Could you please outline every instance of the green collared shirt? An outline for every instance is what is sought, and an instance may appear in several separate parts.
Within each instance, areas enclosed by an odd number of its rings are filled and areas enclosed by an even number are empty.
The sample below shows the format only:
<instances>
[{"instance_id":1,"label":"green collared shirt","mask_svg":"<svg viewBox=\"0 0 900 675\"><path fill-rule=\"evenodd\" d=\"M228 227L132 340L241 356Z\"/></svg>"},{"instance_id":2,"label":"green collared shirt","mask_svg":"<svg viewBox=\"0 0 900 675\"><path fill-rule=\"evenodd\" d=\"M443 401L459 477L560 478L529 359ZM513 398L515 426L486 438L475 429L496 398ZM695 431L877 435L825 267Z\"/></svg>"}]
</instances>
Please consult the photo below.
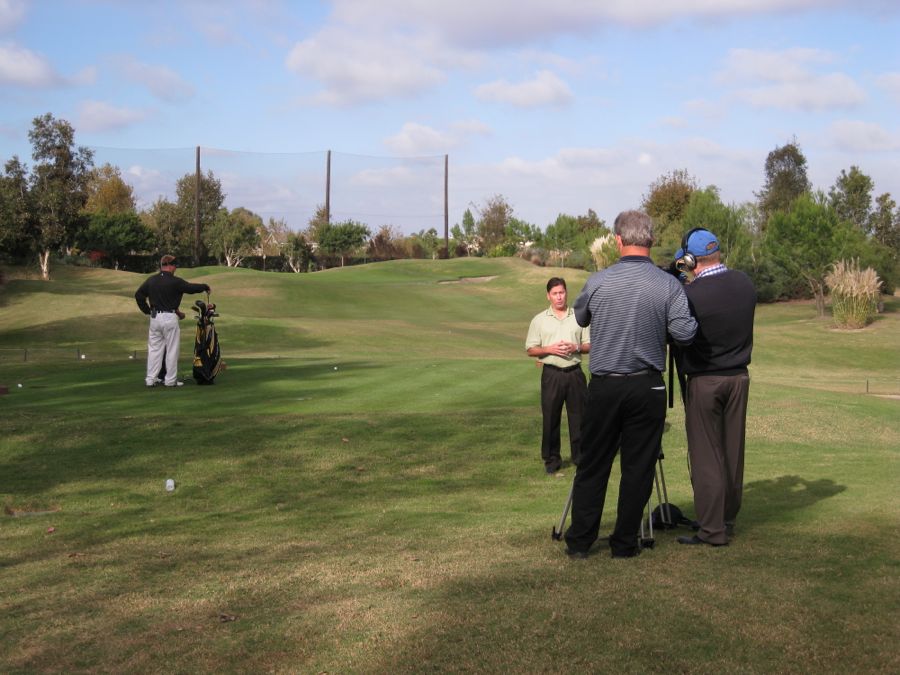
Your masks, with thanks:
<instances>
[{"instance_id":1,"label":"green collared shirt","mask_svg":"<svg viewBox=\"0 0 900 675\"><path fill-rule=\"evenodd\" d=\"M536 315L531 321L526 340L525 349L547 346L556 342L563 340L581 345L589 340L583 340L582 333L585 329L578 325L575 319L573 308L569 307L566 315L563 319L559 319L551 307ZM567 358L550 355L539 358L541 362L562 368L573 366L581 363L580 353L575 353Z\"/></svg>"}]
</instances>

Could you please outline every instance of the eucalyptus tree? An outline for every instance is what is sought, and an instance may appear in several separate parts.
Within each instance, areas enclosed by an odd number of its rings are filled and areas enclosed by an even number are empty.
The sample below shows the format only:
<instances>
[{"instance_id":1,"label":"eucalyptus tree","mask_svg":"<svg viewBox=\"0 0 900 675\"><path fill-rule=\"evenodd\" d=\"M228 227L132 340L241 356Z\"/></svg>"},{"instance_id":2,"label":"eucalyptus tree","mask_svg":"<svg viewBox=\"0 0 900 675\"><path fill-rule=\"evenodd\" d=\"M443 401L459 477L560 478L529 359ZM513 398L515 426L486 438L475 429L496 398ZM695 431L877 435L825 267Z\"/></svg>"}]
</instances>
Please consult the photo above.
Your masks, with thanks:
<instances>
[{"instance_id":1,"label":"eucalyptus tree","mask_svg":"<svg viewBox=\"0 0 900 675\"><path fill-rule=\"evenodd\" d=\"M51 113L34 118L28 136L32 146L33 165L30 182L32 217L29 223L29 240L38 257L42 276L47 281L50 277L50 255L72 241L83 222L81 212L87 200L87 185L93 163L93 151L88 148L74 145L74 129L67 121L55 119Z\"/></svg>"}]
</instances>

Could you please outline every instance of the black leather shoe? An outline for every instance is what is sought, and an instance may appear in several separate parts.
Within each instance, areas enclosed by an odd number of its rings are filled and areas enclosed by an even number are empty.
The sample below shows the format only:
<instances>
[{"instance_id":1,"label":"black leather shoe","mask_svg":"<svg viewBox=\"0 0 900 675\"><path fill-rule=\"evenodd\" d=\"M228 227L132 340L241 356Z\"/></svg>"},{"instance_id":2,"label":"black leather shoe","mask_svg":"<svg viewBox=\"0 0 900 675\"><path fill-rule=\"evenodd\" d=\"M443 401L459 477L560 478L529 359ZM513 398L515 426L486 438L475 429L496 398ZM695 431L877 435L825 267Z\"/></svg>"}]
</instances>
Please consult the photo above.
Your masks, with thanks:
<instances>
[{"instance_id":1,"label":"black leather shoe","mask_svg":"<svg viewBox=\"0 0 900 675\"><path fill-rule=\"evenodd\" d=\"M587 551L580 551L567 548L565 552L567 556L571 559L582 560L587 559L589 555Z\"/></svg>"},{"instance_id":2,"label":"black leather shoe","mask_svg":"<svg viewBox=\"0 0 900 675\"><path fill-rule=\"evenodd\" d=\"M677 537L677 541L679 544L690 545L707 545L716 547L721 546L728 546L727 542L719 544L710 542L701 539L696 535L691 536L681 536Z\"/></svg>"}]
</instances>

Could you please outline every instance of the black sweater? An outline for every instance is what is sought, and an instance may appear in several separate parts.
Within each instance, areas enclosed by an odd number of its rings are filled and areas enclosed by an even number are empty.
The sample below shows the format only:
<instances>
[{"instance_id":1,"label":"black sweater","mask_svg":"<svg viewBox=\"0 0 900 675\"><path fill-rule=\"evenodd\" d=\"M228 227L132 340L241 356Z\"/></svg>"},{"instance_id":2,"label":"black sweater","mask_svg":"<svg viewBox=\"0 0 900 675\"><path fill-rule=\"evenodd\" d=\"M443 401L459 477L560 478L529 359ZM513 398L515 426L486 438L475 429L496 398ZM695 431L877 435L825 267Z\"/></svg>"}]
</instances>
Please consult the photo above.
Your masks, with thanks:
<instances>
[{"instance_id":1,"label":"black sweater","mask_svg":"<svg viewBox=\"0 0 900 675\"><path fill-rule=\"evenodd\" d=\"M692 345L679 350L679 368L682 373L688 375L714 374L719 375L730 375L744 372L751 359L753 340L753 324L757 297L753 284L747 275L737 270L728 270L721 273L696 279L685 288L691 310L700 326Z\"/></svg>"},{"instance_id":2,"label":"black sweater","mask_svg":"<svg viewBox=\"0 0 900 675\"><path fill-rule=\"evenodd\" d=\"M149 315L152 309L160 311L169 312L178 310L184 293L193 294L203 292L209 292L209 286L205 284L194 284L175 276L170 272L161 271L146 280L135 293L135 298L138 306L142 312ZM149 298L149 307L146 303Z\"/></svg>"}]
</instances>

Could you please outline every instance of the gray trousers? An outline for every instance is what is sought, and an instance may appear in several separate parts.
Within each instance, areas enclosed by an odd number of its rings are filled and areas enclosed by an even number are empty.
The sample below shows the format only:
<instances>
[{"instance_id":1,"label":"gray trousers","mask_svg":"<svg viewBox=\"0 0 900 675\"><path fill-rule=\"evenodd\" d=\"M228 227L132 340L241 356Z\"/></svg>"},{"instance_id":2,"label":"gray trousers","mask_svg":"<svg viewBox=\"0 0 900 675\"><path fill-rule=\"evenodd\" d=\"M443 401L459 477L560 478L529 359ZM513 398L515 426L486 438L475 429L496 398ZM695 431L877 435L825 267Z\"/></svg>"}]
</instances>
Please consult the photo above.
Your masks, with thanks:
<instances>
[{"instance_id":1,"label":"gray trousers","mask_svg":"<svg viewBox=\"0 0 900 675\"><path fill-rule=\"evenodd\" d=\"M689 376L685 404L686 426L696 518L700 525L699 539L715 544L727 544L726 523L733 524L741 507L743 482L746 418L749 389L749 375L744 373L736 375L709 375Z\"/></svg>"},{"instance_id":2,"label":"gray trousers","mask_svg":"<svg viewBox=\"0 0 900 675\"><path fill-rule=\"evenodd\" d=\"M147 369L145 381L147 386L154 386L165 357L166 372L164 385L169 386L174 386L177 380L177 371L180 347L180 329L178 316L173 313L159 313L151 319L148 334L148 350Z\"/></svg>"}]
</instances>

